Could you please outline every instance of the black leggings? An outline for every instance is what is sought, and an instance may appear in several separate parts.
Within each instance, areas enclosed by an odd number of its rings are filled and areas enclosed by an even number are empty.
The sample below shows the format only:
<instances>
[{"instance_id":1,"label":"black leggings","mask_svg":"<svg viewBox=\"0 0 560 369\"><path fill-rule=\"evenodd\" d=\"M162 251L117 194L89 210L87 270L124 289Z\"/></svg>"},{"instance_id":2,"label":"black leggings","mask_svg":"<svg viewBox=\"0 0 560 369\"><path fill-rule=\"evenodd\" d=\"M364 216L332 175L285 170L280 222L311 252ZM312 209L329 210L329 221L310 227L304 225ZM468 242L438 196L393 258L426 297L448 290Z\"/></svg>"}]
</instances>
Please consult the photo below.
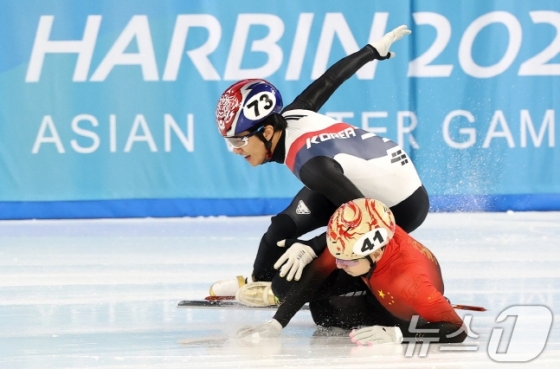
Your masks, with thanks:
<instances>
[{"instance_id":1,"label":"black leggings","mask_svg":"<svg viewBox=\"0 0 560 369\"><path fill-rule=\"evenodd\" d=\"M311 298L309 304L312 317L317 325L325 327L336 327L346 329L351 329L366 326L398 326L404 337L413 338L417 342L422 342L424 338L436 338L439 343L460 343L466 339L467 333L451 323L443 321L430 323L420 317L411 327L411 322L396 318L385 308L381 304L365 284L360 277L352 277L341 270L337 270L332 273ZM417 330L424 330L422 333Z\"/></svg>"},{"instance_id":2,"label":"black leggings","mask_svg":"<svg viewBox=\"0 0 560 369\"><path fill-rule=\"evenodd\" d=\"M390 314L378 301L372 294L360 277L353 277L341 270L335 270L323 284L318 292L314 295L309 303L311 315L315 323L320 326L329 327L337 327L346 329L350 329L362 326L370 326L374 325L393 326L403 323Z\"/></svg>"},{"instance_id":3,"label":"black leggings","mask_svg":"<svg viewBox=\"0 0 560 369\"><path fill-rule=\"evenodd\" d=\"M295 239L319 228L326 226L331 216L337 208L328 198L321 194L304 187L298 193L287 208L277 215L271 218L271 224L261 240L253 268L253 279L257 281L271 281L277 271L273 269L273 265L282 255L287 250L277 246L277 242L284 239ZM399 204L391 207L397 224L407 232L411 232L421 225L428 213L429 207L429 198L426 190L422 185L410 196Z\"/></svg>"},{"instance_id":4,"label":"black leggings","mask_svg":"<svg viewBox=\"0 0 560 369\"><path fill-rule=\"evenodd\" d=\"M408 233L410 233L419 227L427 217L429 209L429 196L424 186L421 186L410 196L400 203L392 207L391 208L397 224Z\"/></svg>"},{"instance_id":5,"label":"black leggings","mask_svg":"<svg viewBox=\"0 0 560 369\"><path fill-rule=\"evenodd\" d=\"M295 239L326 225L337 207L333 204L323 195L304 187L294 198L288 207L276 216L272 217L270 226L262 238L259 247L254 264L253 279L259 281L271 281L277 271L273 269L273 265L282 255L287 250L277 246L277 242L284 239ZM300 208L298 211L298 204Z\"/></svg>"}]
</instances>

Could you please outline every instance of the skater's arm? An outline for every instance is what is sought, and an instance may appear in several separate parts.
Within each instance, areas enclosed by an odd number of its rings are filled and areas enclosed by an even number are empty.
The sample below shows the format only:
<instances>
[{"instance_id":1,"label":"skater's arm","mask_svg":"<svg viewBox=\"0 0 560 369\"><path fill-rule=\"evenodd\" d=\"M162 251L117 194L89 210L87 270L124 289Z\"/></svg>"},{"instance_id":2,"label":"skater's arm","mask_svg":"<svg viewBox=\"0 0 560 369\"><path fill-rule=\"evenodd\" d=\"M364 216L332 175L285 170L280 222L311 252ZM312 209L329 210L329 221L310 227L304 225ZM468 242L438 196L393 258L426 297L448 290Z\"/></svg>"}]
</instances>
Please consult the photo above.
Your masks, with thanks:
<instances>
[{"instance_id":1,"label":"skater's arm","mask_svg":"<svg viewBox=\"0 0 560 369\"><path fill-rule=\"evenodd\" d=\"M283 302L279 307L274 317L284 328L297 312L302 308L304 304L312 300L319 288L328 277L336 268L333 257L328 252L324 252L318 258L313 260L305 269L300 280L289 282L282 278L278 282L284 283L288 283L289 287L286 295L279 299ZM273 291L274 286L277 281L274 281L273 284Z\"/></svg>"},{"instance_id":2,"label":"skater's arm","mask_svg":"<svg viewBox=\"0 0 560 369\"><path fill-rule=\"evenodd\" d=\"M337 207L347 202L355 199L364 197L363 193L344 175L343 170L339 163L335 160L331 158L323 156L319 156L311 159L303 165L299 173L300 179L305 186L312 190L322 194L328 198Z\"/></svg>"},{"instance_id":3,"label":"skater's arm","mask_svg":"<svg viewBox=\"0 0 560 369\"><path fill-rule=\"evenodd\" d=\"M317 112L338 88L343 83L358 71L362 67L369 62L375 60L384 60L394 57L395 53L389 51L392 43L411 33L404 24L385 34L380 40L367 45L358 51L340 60L333 65L321 76L307 87L292 103L285 107L283 111L298 109L303 109Z\"/></svg>"},{"instance_id":4,"label":"skater's arm","mask_svg":"<svg viewBox=\"0 0 560 369\"><path fill-rule=\"evenodd\" d=\"M377 57L380 54L369 44L358 51L340 60L329 68L326 72L313 82L290 104L284 108L284 111L299 109L311 110L317 112L332 95L340 85L353 75L363 66Z\"/></svg>"},{"instance_id":5,"label":"skater's arm","mask_svg":"<svg viewBox=\"0 0 560 369\"><path fill-rule=\"evenodd\" d=\"M422 319L427 322L415 327L414 324L406 326L401 326L401 330L404 337L414 338L418 342L422 341L422 337L431 338L438 338L438 343L456 343L463 342L467 335L466 327L464 326L463 322L449 302L425 275L419 274L419 279L415 281L419 288L416 294L406 294L405 301L410 304ZM404 278L402 285L411 285ZM426 331L427 330L432 330L432 332Z\"/></svg>"}]
</instances>

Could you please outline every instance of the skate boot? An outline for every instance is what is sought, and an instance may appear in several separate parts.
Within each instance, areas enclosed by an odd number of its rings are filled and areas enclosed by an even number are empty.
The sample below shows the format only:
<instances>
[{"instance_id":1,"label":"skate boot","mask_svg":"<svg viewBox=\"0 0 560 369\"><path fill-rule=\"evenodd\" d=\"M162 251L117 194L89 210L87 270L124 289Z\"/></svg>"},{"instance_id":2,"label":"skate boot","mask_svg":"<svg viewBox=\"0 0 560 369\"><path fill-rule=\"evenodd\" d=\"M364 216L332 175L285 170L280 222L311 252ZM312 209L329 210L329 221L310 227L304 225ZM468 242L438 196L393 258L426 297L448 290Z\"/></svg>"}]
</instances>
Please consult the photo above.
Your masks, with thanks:
<instances>
[{"instance_id":1,"label":"skate boot","mask_svg":"<svg viewBox=\"0 0 560 369\"><path fill-rule=\"evenodd\" d=\"M242 276L237 276L237 277L229 279L219 281L213 284L210 288L209 292L209 296L228 297L234 297L239 289L247 283L247 279Z\"/></svg>"},{"instance_id":2,"label":"skate boot","mask_svg":"<svg viewBox=\"0 0 560 369\"><path fill-rule=\"evenodd\" d=\"M279 302L273 292L271 288L271 282L253 282L243 285L237 292L235 296L236 300L240 303L244 305L258 307L274 306L278 306Z\"/></svg>"}]
</instances>

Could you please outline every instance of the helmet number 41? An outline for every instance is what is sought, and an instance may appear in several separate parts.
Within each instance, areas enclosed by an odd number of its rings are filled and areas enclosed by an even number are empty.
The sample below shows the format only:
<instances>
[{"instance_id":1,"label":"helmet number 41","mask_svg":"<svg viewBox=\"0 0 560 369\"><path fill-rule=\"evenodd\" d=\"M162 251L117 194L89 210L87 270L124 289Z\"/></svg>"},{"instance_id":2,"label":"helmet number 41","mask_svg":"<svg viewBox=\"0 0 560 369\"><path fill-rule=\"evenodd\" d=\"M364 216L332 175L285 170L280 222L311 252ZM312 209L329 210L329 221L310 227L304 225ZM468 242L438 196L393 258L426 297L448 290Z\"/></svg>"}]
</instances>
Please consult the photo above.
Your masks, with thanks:
<instances>
[{"instance_id":1,"label":"helmet number 41","mask_svg":"<svg viewBox=\"0 0 560 369\"><path fill-rule=\"evenodd\" d=\"M388 236L387 231L383 228L377 228L368 232L361 237L356 243L354 247L354 253L358 255L365 256L370 254L387 244L388 240Z\"/></svg>"}]
</instances>

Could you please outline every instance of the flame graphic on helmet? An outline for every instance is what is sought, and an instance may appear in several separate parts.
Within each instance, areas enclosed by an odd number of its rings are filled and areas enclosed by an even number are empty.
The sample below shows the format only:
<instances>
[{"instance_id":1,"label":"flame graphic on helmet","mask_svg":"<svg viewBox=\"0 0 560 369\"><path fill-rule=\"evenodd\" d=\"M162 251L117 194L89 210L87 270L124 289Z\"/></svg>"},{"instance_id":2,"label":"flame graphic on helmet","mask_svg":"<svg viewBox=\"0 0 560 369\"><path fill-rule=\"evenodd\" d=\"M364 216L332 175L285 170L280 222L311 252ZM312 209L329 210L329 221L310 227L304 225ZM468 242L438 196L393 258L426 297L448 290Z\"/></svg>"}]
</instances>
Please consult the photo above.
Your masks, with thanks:
<instances>
[{"instance_id":1,"label":"flame graphic on helmet","mask_svg":"<svg viewBox=\"0 0 560 369\"><path fill-rule=\"evenodd\" d=\"M228 131L230 130L234 119L239 109L240 103L242 99L241 94L238 89L231 88L223 94L220 99L216 111L216 119L220 132L222 136L226 136Z\"/></svg>"},{"instance_id":2,"label":"flame graphic on helmet","mask_svg":"<svg viewBox=\"0 0 560 369\"><path fill-rule=\"evenodd\" d=\"M362 210L353 202L348 202L340 207L331 218L328 225L330 239L334 242L340 244L336 247L339 252L343 252L346 246L346 243L354 238L361 223L363 218Z\"/></svg>"},{"instance_id":3,"label":"flame graphic on helmet","mask_svg":"<svg viewBox=\"0 0 560 369\"><path fill-rule=\"evenodd\" d=\"M380 203L370 199L366 199L365 204L367 210L370 216L370 220L369 225L370 229L376 228L383 227L394 233L396 224L393 217L388 217L387 213L391 211L383 203L382 208L383 214L380 214L377 207ZM387 219L390 222L386 222Z\"/></svg>"},{"instance_id":4,"label":"flame graphic on helmet","mask_svg":"<svg viewBox=\"0 0 560 369\"><path fill-rule=\"evenodd\" d=\"M377 228L382 228L386 229L389 240L392 238L396 229L396 224L391 210L384 204L377 200L366 198L361 198L346 203L340 206L330 218L327 228L327 244L330 251L335 257L342 259L351 260L359 257L353 251L355 243L365 234Z\"/></svg>"}]
</instances>

